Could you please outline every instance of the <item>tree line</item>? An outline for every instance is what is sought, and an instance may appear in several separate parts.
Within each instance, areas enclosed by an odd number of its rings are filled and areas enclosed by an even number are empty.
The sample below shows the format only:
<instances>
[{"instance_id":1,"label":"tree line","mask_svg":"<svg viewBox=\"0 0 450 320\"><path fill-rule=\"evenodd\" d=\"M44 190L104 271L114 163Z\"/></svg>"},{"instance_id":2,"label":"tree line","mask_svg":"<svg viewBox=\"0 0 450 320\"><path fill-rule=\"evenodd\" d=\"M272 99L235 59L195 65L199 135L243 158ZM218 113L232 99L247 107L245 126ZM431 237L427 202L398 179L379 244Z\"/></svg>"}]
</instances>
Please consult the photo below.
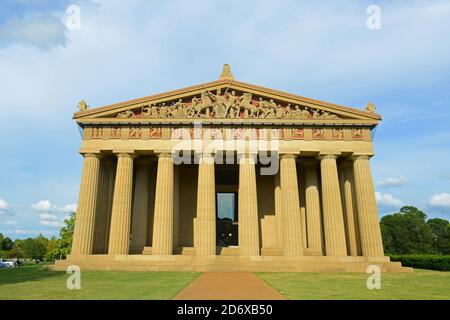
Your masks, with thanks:
<instances>
[{"instance_id":1,"label":"tree line","mask_svg":"<svg viewBox=\"0 0 450 320\"><path fill-rule=\"evenodd\" d=\"M34 238L21 239L13 240L0 233L0 257L8 259L30 259L52 261L59 259L63 259L70 253L75 222L75 213L73 213L65 221L59 232L59 238L53 237L49 239L40 234Z\"/></svg>"},{"instance_id":2,"label":"tree line","mask_svg":"<svg viewBox=\"0 0 450 320\"><path fill-rule=\"evenodd\" d=\"M450 224L448 220L437 218L427 219L427 215L422 211L415 207L411 206L403 206L399 212L384 216L380 219L380 224L384 248L386 255L407 254L439 254L450 255ZM21 239L13 240L0 234L0 257L4 258L35 259L51 261L58 259L63 259L70 253L75 222L75 213L72 213L69 218L65 220L63 225L59 233L59 238L53 237L49 239L40 234L34 238Z\"/></svg>"}]
</instances>

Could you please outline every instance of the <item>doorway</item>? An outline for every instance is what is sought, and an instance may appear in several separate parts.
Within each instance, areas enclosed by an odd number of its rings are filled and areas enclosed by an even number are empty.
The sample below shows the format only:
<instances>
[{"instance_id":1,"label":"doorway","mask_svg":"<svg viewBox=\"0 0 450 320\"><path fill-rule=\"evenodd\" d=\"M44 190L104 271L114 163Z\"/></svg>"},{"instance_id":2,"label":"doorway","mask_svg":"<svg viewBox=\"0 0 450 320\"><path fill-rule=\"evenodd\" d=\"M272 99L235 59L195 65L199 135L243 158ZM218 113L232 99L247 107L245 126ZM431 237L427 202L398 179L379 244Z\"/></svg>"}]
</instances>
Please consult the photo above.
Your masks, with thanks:
<instances>
[{"instance_id":1,"label":"doorway","mask_svg":"<svg viewBox=\"0 0 450 320\"><path fill-rule=\"evenodd\" d=\"M217 226L216 237L216 242L217 246L222 247L227 247L238 246L238 223L237 200L237 192L217 192L216 195Z\"/></svg>"}]
</instances>

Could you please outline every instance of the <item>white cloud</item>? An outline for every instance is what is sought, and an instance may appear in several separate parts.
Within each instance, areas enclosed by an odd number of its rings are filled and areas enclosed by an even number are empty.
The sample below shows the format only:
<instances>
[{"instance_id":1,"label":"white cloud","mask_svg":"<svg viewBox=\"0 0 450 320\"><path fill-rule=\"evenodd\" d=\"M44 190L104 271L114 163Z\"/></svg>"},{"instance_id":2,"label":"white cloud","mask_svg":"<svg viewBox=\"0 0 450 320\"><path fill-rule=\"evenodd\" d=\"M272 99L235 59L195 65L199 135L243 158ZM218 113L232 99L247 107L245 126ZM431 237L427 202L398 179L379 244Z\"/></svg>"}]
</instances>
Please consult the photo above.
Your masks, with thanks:
<instances>
[{"instance_id":1,"label":"white cloud","mask_svg":"<svg viewBox=\"0 0 450 320\"><path fill-rule=\"evenodd\" d=\"M48 235L52 235L56 232L55 231L43 230L34 230L18 229L14 229L13 232L18 235L26 235L35 236L39 234ZM9 230L8 232L10 232Z\"/></svg>"},{"instance_id":2,"label":"white cloud","mask_svg":"<svg viewBox=\"0 0 450 320\"><path fill-rule=\"evenodd\" d=\"M51 204L49 200L42 200L32 205L33 209L37 210L35 211L47 212L53 210L53 207L55 207Z\"/></svg>"},{"instance_id":3,"label":"white cloud","mask_svg":"<svg viewBox=\"0 0 450 320\"><path fill-rule=\"evenodd\" d=\"M448 209L450 209L450 193L439 193L433 195L429 198L429 202L428 204L433 207L443 208Z\"/></svg>"},{"instance_id":4,"label":"white cloud","mask_svg":"<svg viewBox=\"0 0 450 320\"><path fill-rule=\"evenodd\" d=\"M8 205L8 202L7 204L6 200L0 198L0 210L4 210L7 209Z\"/></svg>"},{"instance_id":5,"label":"white cloud","mask_svg":"<svg viewBox=\"0 0 450 320\"><path fill-rule=\"evenodd\" d=\"M13 43L17 43L34 46L41 48L48 49L52 47L60 45L64 46L66 43L66 29L60 18L52 14L40 14L21 19L12 19L8 21L2 26L0 26L0 47L5 47Z\"/></svg>"},{"instance_id":6,"label":"white cloud","mask_svg":"<svg viewBox=\"0 0 450 320\"><path fill-rule=\"evenodd\" d=\"M380 187L392 187L390 186L396 187L400 187L405 185L407 181L408 180L404 177L402 176L397 178L393 177L389 177L383 180L377 182L376 185Z\"/></svg>"},{"instance_id":7,"label":"white cloud","mask_svg":"<svg viewBox=\"0 0 450 320\"><path fill-rule=\"evenodd\" d=\"M2 215L6 212L2 211L8 208L8 204L5 200L0 198L0 215Z\"/></svg>"},{"instance_id":8,"label":"white cloud","mask_svg":"<svg viewBox=\"0 0 450 320\"><path fill-rule=\"evenodd\" d=\"M62 222L58 221L41 220L40 223L44 226L55 228L60 228L63 224Z\"/></svg>"},{"instance_id":9,"label":"white cloud","mask_svg":"<svg viewBox=\"0 0 450 320\"><path fill-rule=\"evenodd\" d=\"M77 208L77 204L70 204L66 205L65 206L61 208L60 207L61 211L66 212L76 212Z\"/></svg>"},{"instance_id":10,"label":"white cloud","mask_svg":"<svg viewBox=\"0 0 450 320\"><path fill-rule=\"evenodd\" d=\"M400 208L402 205L402 201L396 198L390 194L383 194L379 192L377 192L375 193L377 204L379 205L388 206L386 207Z\"/></svg>"},{"instance_id":11,"label":"white cloud","mask_svg":"<svg viewBox=\"0 0 450 320\"><path fill-rule=\"evenodd\" d=\"M17 224L17 221L13 220L8 220L4 222L5 224L9 225L13 225Z\"/></svg>"},{"instance_id":12,"label":"white cloud","mask_svg":"<svg viewBox=\"0 0 450 320\"><path fill-rule=\"evenodd\" d=\"M40 214L39 217L44 220L48 220L53 221L58 220L58 217L55 215L47 213L42 213L44 214Z\"/></svg>"},{"instance_id":13,"label":"white cloud","mask_svg":"<svg viewBox=\"0 0 450 320\"><path fill-rule=\"evenodd\" d=\"M40 224L44 226L54 228L58 228L62 226L64 221L67 217L66 215L62 216L61 217L60 213L66 213L71 212L76 210L76 204L69 204L62 207L57 206L53 204L48 200L42 200L32 205L33 209L39 212Z\"/></svg>"}]
</instances>

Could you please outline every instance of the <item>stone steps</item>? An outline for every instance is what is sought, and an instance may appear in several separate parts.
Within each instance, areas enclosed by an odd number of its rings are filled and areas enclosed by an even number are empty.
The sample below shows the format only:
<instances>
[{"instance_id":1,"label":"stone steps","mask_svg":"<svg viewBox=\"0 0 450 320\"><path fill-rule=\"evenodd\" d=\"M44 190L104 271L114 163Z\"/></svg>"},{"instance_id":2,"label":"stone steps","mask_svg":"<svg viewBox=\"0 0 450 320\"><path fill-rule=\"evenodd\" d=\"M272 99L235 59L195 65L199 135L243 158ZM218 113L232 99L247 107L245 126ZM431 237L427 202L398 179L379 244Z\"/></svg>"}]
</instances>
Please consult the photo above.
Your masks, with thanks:
<instances>
[{"instance_id":1,"label":"stone steps","mask_svg":"<svg viewBox=\"0 0 450 320\"><path fill-rule=\"evenodd\" d=\"M369 266L375 264L379 266L382 272L411 272L412 268L403 268L399 262L390 262L385 259L372 258L373 261L364 261L364 257L298 257L290 259L279 256L255 257L249 258L226 255L211 257L198 257L190 255L168 256L148 256L142 255L118 256L114 257L105 255L98 255L100 256L77 257L69 257L69 260L56 261L50 268L54 270L64 270L70 265L77 265L83 270L106 270L129 271L221 271L242 271L265 272L365 272Z\"/></svg>"}]
</instances>

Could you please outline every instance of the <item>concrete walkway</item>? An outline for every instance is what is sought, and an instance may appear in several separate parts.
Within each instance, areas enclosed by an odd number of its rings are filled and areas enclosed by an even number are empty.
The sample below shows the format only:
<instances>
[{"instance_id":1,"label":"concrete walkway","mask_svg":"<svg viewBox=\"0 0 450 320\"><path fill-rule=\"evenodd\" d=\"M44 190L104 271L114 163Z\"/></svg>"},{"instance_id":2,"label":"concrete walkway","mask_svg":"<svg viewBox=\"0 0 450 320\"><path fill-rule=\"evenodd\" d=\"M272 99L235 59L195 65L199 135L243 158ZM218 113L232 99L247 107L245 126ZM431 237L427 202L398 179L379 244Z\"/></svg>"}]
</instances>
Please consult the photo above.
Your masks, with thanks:
<instances>
[{"instance_id":1,"label":"concrete walkway","mask_svg":"<svg viewBox=\"0 0 450 320\"><path fill-rule=\"evenodd\" d=\"M184 289L173 299L177 300L286 300L282 295L252 273L244 272L208 272L203 274Z\"/></svg>"}]
</instances>

